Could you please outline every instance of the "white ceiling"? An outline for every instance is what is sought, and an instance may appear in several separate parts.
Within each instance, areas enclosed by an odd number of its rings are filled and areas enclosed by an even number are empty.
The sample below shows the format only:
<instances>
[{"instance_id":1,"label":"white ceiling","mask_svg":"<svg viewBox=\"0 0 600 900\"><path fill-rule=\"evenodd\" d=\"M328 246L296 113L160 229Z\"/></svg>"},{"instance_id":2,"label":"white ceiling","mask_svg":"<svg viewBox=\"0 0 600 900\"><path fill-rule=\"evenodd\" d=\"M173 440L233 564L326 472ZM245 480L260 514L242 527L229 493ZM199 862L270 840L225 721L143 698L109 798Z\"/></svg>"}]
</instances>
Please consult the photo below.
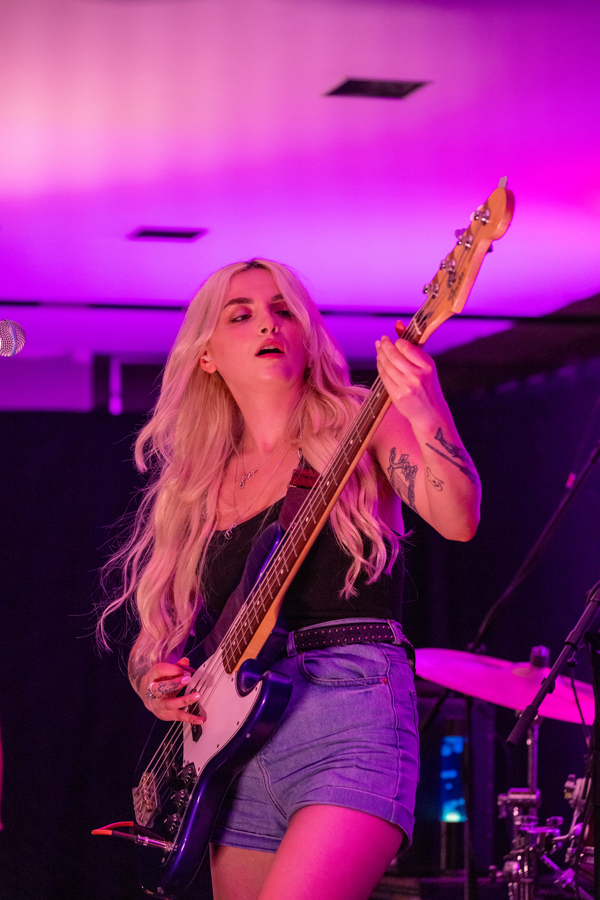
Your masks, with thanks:
<instances>
[{"instance_id":1,"label":"white ceiling","mask_svg":"<svg viewBox=\"0 0 600 900\"><path fill-rule=\"evenodd\" d=\"M541 314L600 291L600 1L523 0L408 2L389 0L3 0L0 9L0 299L72 304L36 307L2 306L0 316L21 321L29 336L22 358L70 354L81 360L94 353L151 358L164 356L182 318L179 312L89 310L85 303L184 305L211 270L236 259L264 256L287 262L302 273L323 309L415 310L422 301L421 289L454 243L454 232L506 174L517 199L513 226L485 263L467 311L488 314ZM403 101L323 96L347 77L430 81ZM352 359L367 361L383 321L368 317L328 319ZM131 241L127 236L139 226L205 226L209 234L193 243ZM433 352L507 326L479 321L445 326L431 341Z\"/></svg>"}]
</instances>

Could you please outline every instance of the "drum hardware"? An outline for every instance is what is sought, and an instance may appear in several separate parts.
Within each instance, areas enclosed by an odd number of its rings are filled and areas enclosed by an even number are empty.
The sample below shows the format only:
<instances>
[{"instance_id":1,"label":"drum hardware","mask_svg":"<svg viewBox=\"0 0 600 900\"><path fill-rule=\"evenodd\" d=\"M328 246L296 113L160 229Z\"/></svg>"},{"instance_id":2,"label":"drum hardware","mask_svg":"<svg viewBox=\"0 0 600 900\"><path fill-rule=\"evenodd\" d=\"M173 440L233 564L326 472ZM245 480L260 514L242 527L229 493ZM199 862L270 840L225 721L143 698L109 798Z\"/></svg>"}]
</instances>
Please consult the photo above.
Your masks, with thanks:
<instances>
[{"instance_id":1,"label":"drum hardware","mask_svg":"<svg viewBox=\"0 0 600 900\"><path fill-rule=\"evenodd\" d=\"M512 821L521 820L514 838L510 852L506 856L502 872L498 872L495 866L490 867L490 876L493 881L507 881L509 900L533 900L538 860L560 848L560 827L563 821L561 817L550 817L544 826L539 826L537 816L519 816Z\"/></svg>"},{"instance_id":2,"label":"drum hardware","mask_svg":"<svg viewBox=\"0 0 600 900\"><path fill-rule=\"evenodd\" d=\"M468 653L461 655L483 660L478 651L484 649L484 639L491 626L508 604L517 589L535 568L569 506L600 458L600 442L599 440L578 473L571 472L559 504L507 587L485 615L475 636L468 646ZM523 738L538 711L543 696L539 690L533 702L538 701L536 708L504 702L501 694L498 699L474 693L475 684L460 686L449 685L446 681L426 674L420 664L417 652L417 671L425 677L447 688L420 727L421 735L425 732L435 718L451 689L515 709L522 710L526 712L507 740L515 745ZM600 582L588 593L586 610L566 640L570 657L576 652L598 608L597 590ZM600 784L600 720L596 726L598 733L596 744L594 775L595 783ZM551 718L580 722L579 714L574 717L556 714L556 710L550 711L547 696L542 714ZM566 660L562 653L547 678L550 686L558 684L557 676ZM591 701L584 715L587 724L595 722L593 693L591 685L587 685ZM465 900L472 900L474 893L470 887L474 880L472 871L465 873ZM600 862L596 867L595 895L600 900ZM600 787L594 813L600 833ZM598 660L596 684L600 685L600 646L595 649ZM510 663L502 663L505 667L511 667ZM600 848L598 854L600 860Z\"/></svg>"},{"instance_id":3,"label":"drum hardware","mask_svg":"<svg viewBox=\"0 0 600 900\"><path fill-rule=\"evenodd\" d=\"M543 719L535 714L527 729L527 775L528 787L511 789L497 798L500 817L506 819L512 844L501 871L495 866L490 866L490 879L507 883L509 900L533 900L538 863L542 863L554 873L556 886L568 893L576 882L578 869L593 877L593 845L577 849L591 802L590 780L569 776L565 785L565 796L574 810L574 817L567 834L561 834L562 817L550 817L540 827L538 816L541 800L538 785L538 755L539 729ZM533 708L535 692L541 693L541 687L552 671L548 667L548 649L534 646L528 663L513 663L491 657L443 649L421 649L416 651L418 675L454 691L513 709ZM545 717L574 722L581 722L578 701L586 724L594 722L594 698L592 686L582 681L574 682L577 698L570 678L557 676L555 691L545 698L542 709ZM574 863L574 867L563 870L549 856L567 845L566 861ZM577 884L581 900L593 900L592 896ZM569 641L574 643L572 631ZM571 643L570 656L574 649Z\"/></svg>"},{"instance_id":4,"label":"drum hardware","mask_svg":"<svg viewBox=\"0 0 600 900\"><path fill-rule=\"evenodd\" d=\"M508 738L507 743L514 746L518 745L536 717L539 709L558 682L562 668L571 661L585 639L590 649L592 666L593 689L590 685L592 703L589 720L581 704L581 718L587 724L594 724L590 741L591 751L589 759L591 780L594 786L594 791L588 790L591 795L589 802L589 813L584 813L584 822L589 818L589 824L596 830L600 825L600 711L598 707L600 700L600 637L597 629L591 630L600 606L600 580L586 594L586 606L576 625L566 638L562 649L557 659L534 698L524 710ZM600 846L596 846L592 840L590 851L578 858L576 850L574 855L579 869L589 868L589 858L593 855L592 871L594 883L593 896L600 899ZM581 802L584 791L583 786L577 792L577 778L574 786L569 778L569 789L573 791L575 807ZM587 800L584 804L587 811Z\"/></svg>"},{"instance_id":5,"label":"drum hardware","mask_svg":"<svg viewBox=\"0 0 600 900\"><path fill-rule=\"evenodd\" d=\"M567 835L568 845L565 855L565 861L569 867L560 874L557 882L562 886L568 887L584 878L593 883L594 877L594 839L593 835L591 779L589 775L583 778L578 778L574 775L569 775L564 787L564 795L569 804L574 809L571 825ZM582 894L582 885L578 884L579 890Z\"/></svg>"},{"instance_id":6,"label":"drum hardware","mask_svg":"<svg viewBox=\"0 0 600 900\"><path fill-rule=\"evenodd\" d=\"M540 720L537 716L529 728L527 738L527 772L528 788L511 788L507 793L498 795L499 816L507 820L511 842L511 849L505 858L503 869L500 873L495 866L490 867L490 876L493 881L505 881L508 885L509 900L533 900L538 860L559 847L553 843L558 841L563 820L559 817L550 817L542 827L538 823L538 815L541 799L538 783L538 753ZM537 647L532 650L529 663L538 668L548 661L548 652L546 648Z\"/></svg>"}]
</instances>

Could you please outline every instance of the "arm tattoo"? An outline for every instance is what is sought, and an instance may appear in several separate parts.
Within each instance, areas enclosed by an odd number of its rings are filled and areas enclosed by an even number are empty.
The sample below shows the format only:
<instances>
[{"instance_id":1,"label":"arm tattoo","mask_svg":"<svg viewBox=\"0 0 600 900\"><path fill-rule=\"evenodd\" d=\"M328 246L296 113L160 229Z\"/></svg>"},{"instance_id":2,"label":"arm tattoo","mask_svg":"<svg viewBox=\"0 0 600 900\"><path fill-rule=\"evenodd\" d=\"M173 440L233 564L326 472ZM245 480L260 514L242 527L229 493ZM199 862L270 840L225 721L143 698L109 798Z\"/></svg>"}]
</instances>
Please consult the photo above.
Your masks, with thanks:
<instances>
[{"instance_id":1,"label":"arm tattoo","mask_svg":"<svg viewBox=\"0 0 600 900\"><path fill-rule=\"evenodd\" d=\"M130 665L129 670L130 679L135 688L139 691L141 680L150 667L150 660L146 657L142 657L137 660L135 665Z\"/></svg>"},{"instance_id":2,"label":"arm tattoo","mask_svg":"<svg viewBox=\"0 0 600 900\"><path fill-rule=\"evenodd\" d=\"M442 429L438 428L435 438L452 457L464 460L466 457L465 451L461 448L445 440L443 434Z\"/></svg>"},{"instance_id":3,"label":"arm tattoo","mask_svg":"<svg viewBox=\"0 0 600 900\"><path fill-rule=\"evenodd\" d=\"M469 457L463 449L449 442L444 439L442 429L438 428L435 438L450 455L444 453L429 443L425 445L454 465L469 478L473 484L478 484L478 478L475 470L456 461L458 459L464 462L470 462Z\"/></svg>"},{"instance_id":4,"label":"arm tattoo","mask_svg":"<svg viewBox=\"0 0 600 900\"><path fill-rule=\"evenodd\" d=\"M408 458L408 454L404 453L396 460L396 448L394 447L390 450L388 473L391 486L406 504L416 512L415 499L415 480L418 469L417 465L410 465Z\"/></svg>"},{"instance_id":5,"label":"arm tattoo","mask_svg":"<svg viewBox=\"0 0 600 900\"><path fill-rule=\"evenodd\" d=\"M426 472L427 479L428 479L436 491L442 492L444 481L438 478L434 475L429 467L427 467Z\"/></svg>"}]
</instances>

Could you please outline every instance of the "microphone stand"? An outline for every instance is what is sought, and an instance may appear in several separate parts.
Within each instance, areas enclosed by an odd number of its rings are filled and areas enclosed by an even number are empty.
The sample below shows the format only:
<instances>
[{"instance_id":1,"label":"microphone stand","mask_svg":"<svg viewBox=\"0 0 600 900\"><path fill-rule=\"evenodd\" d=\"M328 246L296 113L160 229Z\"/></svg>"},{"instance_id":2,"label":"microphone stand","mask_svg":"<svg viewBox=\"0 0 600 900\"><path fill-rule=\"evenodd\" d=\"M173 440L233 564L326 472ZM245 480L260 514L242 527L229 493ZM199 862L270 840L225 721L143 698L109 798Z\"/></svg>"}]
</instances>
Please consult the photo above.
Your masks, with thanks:
<instances>
[{"instance_id":1,"label":"microphone stand","mask_svg":"<svg viewBox=\"0 0 600 900\"><path fill-rule=\"evenodd\" d=\"M600 440L590 454L582 469L573 480L570 475L567 487L557 508L506 589L490 609L484 618L473 641L469 643L466 651L476 653L480 649L487 631L507 604L515 591L535 567L546 546L564 515L569 504L600 457ZM441 695L420 726L419 730L422 736L435 719L441 707L451 692L447 688Z\"/></svg>"},{"instance_id":2,"label":"microphone stand","mask_svg":"<svg viewBox=\"0 0 600 900\"><path fill-rule=\"evenodd\" d=\"M600 607L600 581L586 594L586 607L575 627L567 637L562 650L535 697L522 713L507 740L510 745L517 746L522 742L537 714L543 699L554 689L556 680L563 667L579 648L584 638L588 640L591 649L595 711L591 750L592 756L592 794L594 833L596 837L594 845L594 897L600 899L600 843L597 837L600 833L600 641L598 631L594 632L587 631Z\"/></svg>"},{"instance_id":3,"label":"microphone stand","mask_svg":"<svg viewBox=\"0 0 600 900\"><path fill-rule=\"evenodd\" d=\"M467 651L475 653L481 648L484 636L519 586L533 570L564 515L567 508L600 457L600 441L598 441L581 470L574 478L570 474L565 491L557 508L506 589L490 609L484 618L473 641L468 645ZM475 868L471 842L470 825L466 822L465 881L464 900L476 900L476 880L474 872ZM447 688L442 693L422 723L419 727L420 734L424 735L437 716L441 708L451 691ZM472 795L466 802L467 820L472 821ZM598 788L594 788L599 798L598 814L600 817L600 779L597 779ZM600 863L595 868L599 874L595 877L600 879ZM523 735L527 732L528 725L524 726ZM600 900L600 888L595 896ZM595 745L600 748L600 738ZM600 835L600 827L595 833ZM600 714L596 717L600 722Z\"/></svg>"},{"instance_id":4,"label":"microphone stand","mask_svg":"<svg viewBox=\"0 0 600 900\"><path fill-rule=\"evenodd\" d=\"M489 627L503 609L514 592L536 566L539 559L571 501L600 457L600 440L593 449L582 469L572 482L567 487L557 508L539 537L508 586L486 615L474 639L467 648L469 652L477 652Z\"/></svg>"}]
</instances>

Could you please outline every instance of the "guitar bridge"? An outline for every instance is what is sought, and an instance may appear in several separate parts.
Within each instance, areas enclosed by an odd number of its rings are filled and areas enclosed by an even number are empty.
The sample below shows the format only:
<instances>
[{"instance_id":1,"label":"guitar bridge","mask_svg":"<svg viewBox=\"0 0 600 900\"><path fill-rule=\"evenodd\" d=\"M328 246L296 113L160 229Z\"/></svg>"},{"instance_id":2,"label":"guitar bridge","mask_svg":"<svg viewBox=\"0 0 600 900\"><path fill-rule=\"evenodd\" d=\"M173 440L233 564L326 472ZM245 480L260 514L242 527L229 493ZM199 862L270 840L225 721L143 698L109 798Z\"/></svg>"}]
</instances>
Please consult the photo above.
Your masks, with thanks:
<instances>
[{"instance_id":1,"label":"guitar bridge","mask_svg":"<svg viewBox=\"0 0 600 900\"><path fill-rule=\"evenodd\" d=\"M147 827L152 825L156 814L160 810L160 806L155 778L153 774L148 772L144 772L138 786L132 790L135 816L137 822L140 826Z\"/></svg>"}]
</instances>

